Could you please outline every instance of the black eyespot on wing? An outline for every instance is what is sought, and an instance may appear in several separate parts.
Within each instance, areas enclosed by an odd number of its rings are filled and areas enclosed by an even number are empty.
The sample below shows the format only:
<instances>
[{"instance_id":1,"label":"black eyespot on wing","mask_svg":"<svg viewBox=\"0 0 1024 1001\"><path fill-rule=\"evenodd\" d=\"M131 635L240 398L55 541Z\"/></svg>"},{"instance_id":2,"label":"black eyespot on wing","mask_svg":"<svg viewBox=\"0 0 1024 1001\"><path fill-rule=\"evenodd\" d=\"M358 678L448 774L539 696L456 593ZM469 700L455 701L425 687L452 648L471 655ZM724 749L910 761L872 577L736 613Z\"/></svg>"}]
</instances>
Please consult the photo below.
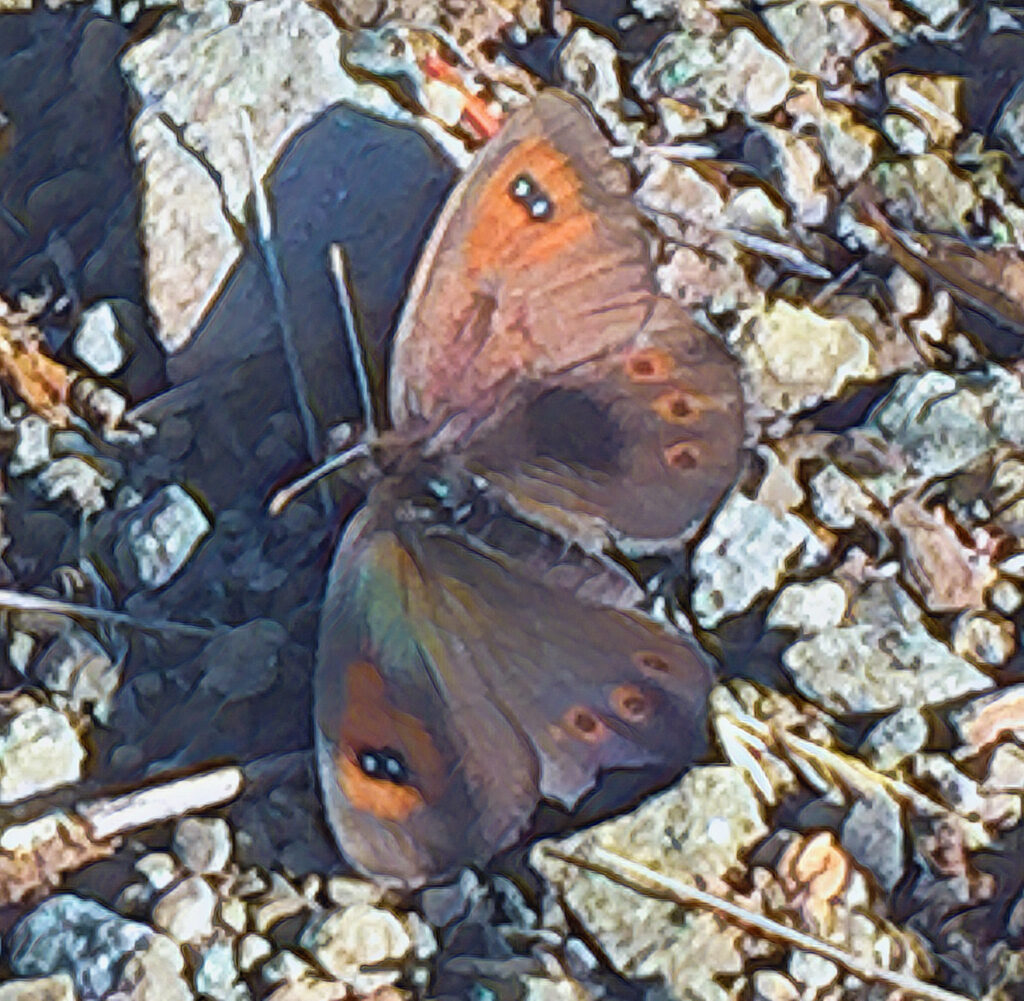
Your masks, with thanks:
<instances>
[{"instance_id":1,"label":"black eyespot on wing","mask_svg":"<svg viewBox=\"0 0 1024 1001\"><path fill-rule=\"evenodd\" d=\"M357 754L357 761L360 768L366 776L377 780L389 782L396 785L411 785L411 774L401 754L389 747L379 749L364 749Z\"/></svg>"},{"instance_id":2,"label":"black eyespot on wing","mask_svg":"<svg viewBox=\"0 0 1024 1001\"><path fill-rule=\"evenodd\" d=\"M524 207L531 219L538 221L545 221L552 216L554 208L550 198L536 182L527 174L520 174L510 183L509 192L511 198Z\"/></svg>"},{"instance_id":3,"label":"black eyespot on wing","mask_svg":"<svg viewBox=\"0 0 1024 1001\"><path fill-rule=\"evenodd\" d=\"M655 675L668 673L671 668L669 661L657 651L643 650L635 653L632 658L635 665L646 674L651 674Z\"/></svg>"}]
</instances>

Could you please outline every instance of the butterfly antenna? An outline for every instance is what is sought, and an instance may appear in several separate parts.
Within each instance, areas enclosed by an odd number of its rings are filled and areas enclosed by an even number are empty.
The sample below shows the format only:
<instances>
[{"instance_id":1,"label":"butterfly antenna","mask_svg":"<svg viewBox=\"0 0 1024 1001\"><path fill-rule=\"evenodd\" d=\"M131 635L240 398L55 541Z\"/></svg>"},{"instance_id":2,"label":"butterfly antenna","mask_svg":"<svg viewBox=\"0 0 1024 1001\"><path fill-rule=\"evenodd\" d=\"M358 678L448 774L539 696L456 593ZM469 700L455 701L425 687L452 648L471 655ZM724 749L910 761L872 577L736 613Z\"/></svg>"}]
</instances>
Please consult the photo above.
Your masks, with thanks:
<instances>
[{"instance_id":1,"label":"butterfly antenna","mask_svg":"<svg viewBox=\"0 0 1024 1001\"><path fill-rule=\"evenodd\" d=\"M342 247L336 243L330 245L330 266L340 309L359 396L364 423L364 441L374 441L377 436L374 401L371 389L366 355L363 344L358 335L348 282L346 264Z\"/></svg>"},{"instance_id":2,"label":"butterfly antenna","mask_svg":"<svg viewBox=\"0 0 1024 1001\"><path fill-rule=\"evenodd\" d=\"M252 124L248 109L242 109L240 115L256 221L256 237L270 285L283 348L307 449L311 460L316 461L319 453L317 427L308 399L308 388L300 364L287 304L285 285L274 245L272 221L264 187L256 172L256 161L252 133ZM325 486L321 481L318 485L318 494L324 514L328 513L331 507L330 497Z\"/></svg>"},{"instance_id":3,"label":"butterfly antenna","mask_svg":"<svg viewBox=\"0 0 1024 1001\"><path fill-rule=\"evenodd\" d=\"M330 458L319 464L308 473L293 482L276 493L268 505L269 514L275 517L281 514L284 509L294 498L331 473L348 465L358 458L369 457L371 453L368 443L364 441Z\"/></svg>"}]
</instances>

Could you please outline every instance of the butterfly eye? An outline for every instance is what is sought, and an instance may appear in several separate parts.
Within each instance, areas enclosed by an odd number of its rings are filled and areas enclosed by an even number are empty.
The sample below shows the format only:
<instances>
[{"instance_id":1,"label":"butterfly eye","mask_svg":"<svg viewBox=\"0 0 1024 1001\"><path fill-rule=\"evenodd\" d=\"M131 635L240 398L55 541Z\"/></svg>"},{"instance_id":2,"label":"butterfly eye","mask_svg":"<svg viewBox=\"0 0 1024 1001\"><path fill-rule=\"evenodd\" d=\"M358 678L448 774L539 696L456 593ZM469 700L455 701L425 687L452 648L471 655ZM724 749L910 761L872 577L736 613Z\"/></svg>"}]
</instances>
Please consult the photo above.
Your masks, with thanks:
<instances>
[{"instance_id":1,"label":"butterfly eye","mask_svg":"<svg viewBox=\"0 0 1024 1001\"><path fill-rule=\"evenodd\" d=\"M411 775L401 755L389 748L362 750L357 756L358 763L365 775L371 778L392 783L396 785L409 785Z\"/></svg>"},{"instance_id":2,"label":"butterfly eye","mask_svg":"<svg viewBox=\"0 0 1024 1001\"><path fill-rule=\"evenodd\" d=\"M673 366L671 356L665 352L653 349L636 351L628 357L626 361L627 374L633 382L661 382L670 376Z\"/></svg>"},{"instance_id":3,"label":"butterfly eye","mask_svg":"<svg viewBox=\"0 0 1024 1001\"><path fill-rule=\"evenodd\" d=\"M633 685L626 684L618 687L612 691L609 700L609 704L617 716L625 722L636 724L644 723L650 718L651 712L650 700L640 689Z\"/></svg>"},{"instance_id":4,"label":"butterfly eye","mask_svg":"<svg viewBox=\"0 0 1024 1001\"><path fill-rule=\"evenodd\" d=\"M637 667L646 673L667 673L670 669L670 664L663 656L653 651L638 651L632 658Z\"/></svg>"},{"instance_id":5,"label":"butterfly eye","mask_svg":"<svg viewBox=\"0 0 1024 1001\"><path fill-rule=\"evenodd\" d=\"M515 201L524 206L531 218L538 221L546 220L552 215L553 207L549 198L527 174L521 174L514 179L509 188L510 195Z\"/></svg>"},{"instance_id":6,"label":"butterfly eye","mask_svg":"<svg viewBox=\"0 0 1024 1001\"><path fill-rule=\"evenodd\" d=\"M579 706L569 708L563 717L563 725L568 732L579 739L589 743L600 743L607 733L607 729L603 722L587 709Z\"/></svg>"},{"instance_id":7,"label":"butterfly eye","mask_svg":"<svg viewBox=\"0 0 1024 1001\"><path fill-rule=\"evenodd\" d=\"M667 464L672 467L679 469L695 469L698 465L698 453L695 447L689 442L679 442L664 449L664 457Z\"/></svg>"}]
</instances>

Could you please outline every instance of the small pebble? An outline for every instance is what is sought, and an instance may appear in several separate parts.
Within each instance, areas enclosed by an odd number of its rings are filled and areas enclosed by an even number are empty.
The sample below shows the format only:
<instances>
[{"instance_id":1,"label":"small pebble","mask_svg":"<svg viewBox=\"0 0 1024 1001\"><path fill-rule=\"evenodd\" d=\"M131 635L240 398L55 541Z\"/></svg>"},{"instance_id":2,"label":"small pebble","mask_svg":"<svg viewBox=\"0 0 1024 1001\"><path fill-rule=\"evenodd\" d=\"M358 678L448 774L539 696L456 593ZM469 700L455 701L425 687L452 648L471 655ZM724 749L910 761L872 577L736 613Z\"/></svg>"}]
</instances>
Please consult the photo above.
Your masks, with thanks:
<instances>
[{"instance_id":1,"label":"small pebble","mask_svg":"<svg viewBox=\"0 0 1024 1001\"><path fill-rule=\"evenodd\" d=\"M266 939L259 935L251 933L244 936L239 943L238 961L240 970L247 973L273 953L272 945Z\"/></svg>"},{"instance_id":2,"label":"small pebble","mask_svg":"<svg viewBox=\"0 0 1024 1001\"><path fill-rule=\"evenodd\" d=\"M842 621L847 605L847 596L842 586L836 581L824 579L805 584L791 584L782 590L768 613L767 624L770 628L786 628L809 634L813 634L831 626L838 626Z\"/></svg>"},{"instance_id":3,"label":"small pebble","mask_svg":"<svg viewBox=\"0 0 1024 1001\"><path fill-rule=\"evenodd\" d=\"M199 874L219 872L223 871L231 857L232 847L231 831L227 821L221 818L188 817L181 820L175 828L172 845L173 851L184 867L190 871Z\"/></svg>"},{"instance_id":4,"label":"small pebble","mask_svg":"<svg viewBox=\"0 0 1024 1001\"><path fill-rule=\"evenodd\" d=\"M969 611L958 618L953 631L953 645L955 652L961 656L980 664L992 666L999 666L1007 662L1016 650L1015 628L1012 622L998 617Z\"/></svg>"},{"instance_id":5,"label":"small pebble","mask_svg":"<svg viewBox=\"0 0 1024 1001\"><path fill-rule=\"evenodd\" d=\"M84 899L70 893L60 893L46 899L17 923L7 937L5 954L15 975L30 977L67 973L72 978L80 1001L96 1001L115 987L117 972L122 961L154 937L154 931L145 925L125 918L95 901Z\"/></svg>"},{"instance_id":6,"label":"small pebble","mask_svg":"<svg viewBox=\"0 0 1024 1001\"><path fill-rule=\"evenodd\" d=\"M413 942L402 920L391 911L365 904L357 904L319 917L303 932L302 941L332 975L358 992L368 993L395 981L399 975L398 962L411 952ZM374 971L364 970L366 966L394 963L394 968Z\"/></svg>"},{"instance_id":7,"label":"small pebble","mask_svg":"<svg viewBox=\"0 0 1024 1001\"><path fill-rule=\"evenodd\" d=\"M34 415L29 415L17 423L17 440L8 467L9 474L14 477L21 476L44 466L51 459L51 431L49 423L41 417Z\"/></svg>"},{"instance_id":8,"label":"small pebble","mask_svg":"<svg viewBox=\"0 0 1024 1001\"><path fill-rule=\"evenodd\" d=\"M33 705L26 699L28 706L0 723L0 803L11 803L60 786L78 781L86 754L78 735L66 716L46 705Z\"/></svg>"},{"instance_id":9,"label":"small pebble","mask_svg":"<svg viewBox=\"0 0 1024 1001\"><path fill-rule=\"evenodd\" d=\"M201 876L193 876L184 880L163 896L153 909L153 920L155 925L165 931L177 942L194 944L207 938L213 933L213 917L218 898L210 886Z\"/></svg>"},{"instance_id":10,"label":"small pebble","mask_svg":"<svg viewBox=\"0 0 1024 1001\"><path fill-rule=\"evenodd\" d=\"M898 710L883 719L870 730L861 745L860 751L879 771L890 772L905 760L923 748L928 738L929 729L927 719L916 709L908 708Z\"/></svg>"},{"instance_id":11,"label":"small pebble","mask_svg":"<svg viewBox=\"0 0 1024 1001\"><path fill-rule=\"evenodd\" d=\"M127 526L128 546L134 558L139 579L149 588L158 588L169 582L183 567L194 550L211 529L210 523L196 501L180 486L173 484L160 490L142 505L140 510Z\"/></svg>"},{"instance_id":12,"label":"small pebble","mask_svg":"<svg viewBox=\"0 0 1024 1001\"><path fill-rule=\"evenodd\" d=\"M235 934L242 934L246 929L248 916L246 906L240 898L233 896L222 901L219 907L219 913L220 923Z\"/></svg>"},{"instance_id":13,"label":"small pebble","mask_svg":"<svg viewBox=\"0 0 1024 1001\"><path fill-rule=\"evenodd\" d=\"M73 349L77 358L99 375L106 376L113 374L124 364L126 356L119 335L119 322L110 303L102 302L89 308L83 313L74 337Z\"/></svg>"},{"instance_id":14,"label":"small pebble","mask_svg":"<svg viewBox=\"0 0 1024 1001\"><path fill-rule=\"evenodd\" d=\"M152 852L138 859L134 867L156 891L162 891L171 885L178 876L176 860L169 853L161 852Z\"/></svg>"}]
</instances>

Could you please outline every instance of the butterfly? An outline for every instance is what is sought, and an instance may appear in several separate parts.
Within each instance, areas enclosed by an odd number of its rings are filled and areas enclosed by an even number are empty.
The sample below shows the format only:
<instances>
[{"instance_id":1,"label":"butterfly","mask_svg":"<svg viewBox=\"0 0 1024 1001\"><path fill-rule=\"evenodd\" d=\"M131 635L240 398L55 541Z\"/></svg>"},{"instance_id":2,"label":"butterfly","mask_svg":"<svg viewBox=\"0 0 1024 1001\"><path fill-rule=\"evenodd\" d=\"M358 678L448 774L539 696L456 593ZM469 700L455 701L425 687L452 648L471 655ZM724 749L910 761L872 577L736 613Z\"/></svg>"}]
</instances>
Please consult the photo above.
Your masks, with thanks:
<instances>
[{"instance_id":1,"label":"butterfly","mask_svg":"<svg viewBox=\"0 0 1024 1001\"><path fill-rule=\"evenodd\" d=\"M450 877L466 864L482 864L523 837L542 801L573 812L612 770L625 770L635 799L670 780L706 750L705 706L714 671L697 645L625 606L620 576L588 556L571 566L557 551L509 545L472 522L474 511L500 512L486 523L530 525L592 555L613 544L642 548L677 538L706 516L736 476L743 444L742 396L735 363L721 345L656 288L647 237L630 193L629 176L583 105L566 93L549 89L508 119L450 195L420 260L394 337L389 382L391 460L338 542L322 607L314 691L317 764L325 812L343 855L362 872L409 887Z\"/></svg>"}]
</instances>

